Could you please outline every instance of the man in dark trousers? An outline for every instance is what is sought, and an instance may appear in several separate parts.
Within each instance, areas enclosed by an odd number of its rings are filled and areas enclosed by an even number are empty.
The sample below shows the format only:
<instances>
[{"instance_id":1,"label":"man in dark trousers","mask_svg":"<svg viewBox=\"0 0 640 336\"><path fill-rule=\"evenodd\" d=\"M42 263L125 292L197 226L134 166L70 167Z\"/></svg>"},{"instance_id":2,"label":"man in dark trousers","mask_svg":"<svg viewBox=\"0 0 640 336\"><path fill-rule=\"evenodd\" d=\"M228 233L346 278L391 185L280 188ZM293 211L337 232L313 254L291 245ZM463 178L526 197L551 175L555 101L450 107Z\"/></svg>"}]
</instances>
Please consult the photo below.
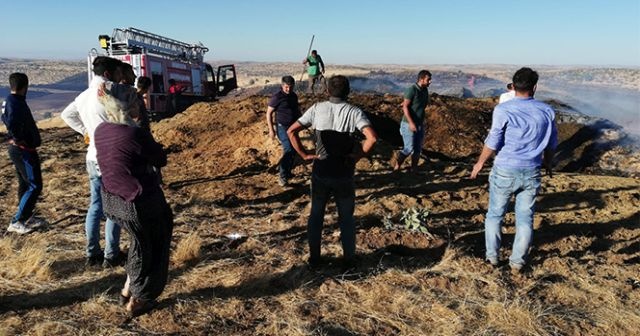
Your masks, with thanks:
<instances>
[{"instance_id":1,"label":"man in dark trousers","mask_svg":"<svg viewBox=\"0 0 640 336\"><path fill-rule=\"evenodd\" d=\"M310 253L309 264L313 267L319 266L321 259L321 237L325 211L328 200L333 194L338 212L338 221L341 233L341 240L343 249L344 265L347 268L353 265L356 248L354 211L355 207L355 191L354 174L357 161L369 153L377 140L377 136L370 122L362 110L346 101L351 88L346 77L339 75L329 78L328 85L329 100L315 104L308 109L303 116L290 127L287 132L293 147L304 160L313 160L311 187L311 211L308 223L308 238ZM302 144L298 133L304 128L312 128L315 134L315 153L308 153ZM354 136L355 131L361 132L366 139L361 145Z\"/></svg>"},{"instance_id":2,"label":"man in dark trousers","mask_svg":"<svg viewBox=\"0 0 640 336\"><path fill-rule=\"evenodd\" d=\"M295 84L295 79L291 76L282 76L281 90L273 95L269 101L266 115L269 132L269 137L273 139L276 135L281 143L283 148L283 154L279 163L279 184L283 186L287 185L289 179L293 177L291 171L293 167L295 152L287 135L287 129L301 116L297 94L294 92ZM276 112L276 123L275 128L273 122L273 113Z\"/></svg>"},{"instance_id":3,"label":"man in dark trousers","mask_svg":"<svg viewBox=\"0 0 640 336\"><path fill-rule=\"evenodd\" d=\"M42 181L40 160L36 148L41 145L41 137L30 109L26 102L26 95L29 83L27 75L23 73L12 73L9 78L11 93L3 104L2 111L2 120L6 126L9 140L9 156L16 168L19 183L18 196L19 200L18 209L11 221L7 230L14 233L25 234L31 232L35 228L45 224L43 220L33 216L36 202L42 190L43 185Z\"/></svg>"}]
</instances>

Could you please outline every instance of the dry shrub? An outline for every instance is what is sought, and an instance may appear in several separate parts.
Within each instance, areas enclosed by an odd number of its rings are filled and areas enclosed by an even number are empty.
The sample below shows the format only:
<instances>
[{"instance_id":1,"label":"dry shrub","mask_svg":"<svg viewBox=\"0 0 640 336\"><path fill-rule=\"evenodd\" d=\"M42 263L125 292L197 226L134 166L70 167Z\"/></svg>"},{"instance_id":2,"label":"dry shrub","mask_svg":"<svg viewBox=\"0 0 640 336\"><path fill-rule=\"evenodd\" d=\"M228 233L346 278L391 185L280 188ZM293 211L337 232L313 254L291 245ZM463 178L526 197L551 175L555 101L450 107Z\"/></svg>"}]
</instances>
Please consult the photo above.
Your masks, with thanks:
<instances>
[{"instance_id":1,"label":"dry shrub","mask_svg":"<svg viewBox=\"0 0 640 336\"><path fill-rule=\"evenodd\" d=\"M42 281L51 280L53 275L51 267L54 261L47 252L47 241L39 235L33 236L22 236L18 237L8 236L0 239L0 275L8 279L33 279Z\"/></svg>"},{"instance_id":2,"label":"dry shrub","mask_svg":"<svg viewBox=\"0 0 640 336\"><path fill-rule=\"evenodd\" d=\"M32 330L32 333L37 336L63 335L78 335L80 330L68 324L58 321L46 321L35 325Z\"/></svg>"},{"instance_id":3,"label":"dry shrub","mask_svg":"<svg viewBox=\"0 0 640 336\"><path fill-rule=\"evenodd\" d=\"M118 316L124 312L124 308L117 305L109 302L109 295L105 293L101 293L101 294L94 297L87 301L82 303L80 307L80 310L84 316L90 317L94 317L98 319L108 321L112 321L117 320Z\"/></svg>"},{"instance_id":4,"label":"dry shrub","mask_svg":"<svg viewBox=\"0 0 640 336\"><path fill-rule=\"evenodd\" d=\"M488 303L485 308L485 312L487 319L486 323L492 330L496 330L507 335L545 335L549 333L544 329L542 321L546 313L542 307L517 299L512 301L501 302L493 301Z\"/></svg>"},{"instance_id":5,"label":"dry shrub","mask_svg":"<svg viewBox=\"0 0 640 336\"><path fill-rule=\"evenodd\" d=\"M197 232L193 232L183 237L178 243L173 253L173 262L178 265L183 265L194 261L200 258L201 254L201 250L203 241Z\"/></svg>"},{"instance_id":6,"label":"dry shrub","mask_svg":"<svg viewBox=\"0 0 640 336\"><path fill-rule=\"evenodd\" d=\"M0 321L0 336L16 335L14 334L16 334L15 330L20 327L20 326L23 322L23 320L19 317L21 316L11 316L1 320Z\"/></svg>"}]
</instances>

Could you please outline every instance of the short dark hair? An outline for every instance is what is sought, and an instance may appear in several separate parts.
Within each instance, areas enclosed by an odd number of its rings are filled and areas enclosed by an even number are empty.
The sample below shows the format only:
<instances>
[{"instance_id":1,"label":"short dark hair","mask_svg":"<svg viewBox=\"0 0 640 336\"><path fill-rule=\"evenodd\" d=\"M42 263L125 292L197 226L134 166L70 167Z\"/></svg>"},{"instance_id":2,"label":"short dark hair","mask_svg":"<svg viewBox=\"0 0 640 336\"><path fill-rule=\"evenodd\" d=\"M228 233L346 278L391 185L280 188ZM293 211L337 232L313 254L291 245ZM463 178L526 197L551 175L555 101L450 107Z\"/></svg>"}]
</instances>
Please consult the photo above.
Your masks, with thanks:
<instances>
[{"instance_id":1,"label":"short dark hair","mask_svg":"<svg viewBox=\"0 0 640 336\"><path fill-rule=\"evenodd\" d=\"M313 50L312 49L311 54L317 54L317 50Z\"/></svg>"},{"instance_id":2,"label":"short dark hair","mask_svg":"<svg viewBox=\"0 0 640 336\"><path fill-rule=\"evenodd\" d=\"M140 76L137 80L137 89L142 90L147 90L151 85L151 79L148 77L144 76Z\"/></svg>"},{"instance_id":3,"label":"short dark hair","mask_svg":"<svg viewBox=\"0 0 640 336\"><path fill-rule=\"evenodd\" d=\"M426 77L432 78L432 74L427 70L421 70L418 74L418 80L420 80Z\"/></svg>"},{"instance_id":4,"label":"short dark hair","mask_svg":"<svg viewBox=\"0 0 640 336\"><path fill-rule=\"evenodd\" d=\"M126 70L131 69L133 72L133 66L130 64L125 62L121 62L119 65L119 66L123 71Z\"/></svg>"},{"instance_id":5,"label":"short dark hair","mask_svg":"<svg viewBox=\"0 0 640 336\"><path fill-rule=\"evenodd\" d=\"M168 82L171 86L172 85L176 83L175 79L171 78L173 79L169 79Z\"/></svg>"},{"instance_id":6,"label":"short dark hair","mask_svg":"<svg viewBox=\"0 0 640 336\"><path fill-rule=\"evenodd\" d=\"M105 56L97 56L92 63L93 67L93 71L95 75L104 76L105 72L109 72L109 74L113 75L122 62L120 60L112 58Z\"/></svg>"},{"instance_id":7,"label":"short dark hair","mask_svg":"<svg viewBox=\"0 0 640 336\"><path fill-rule=\"evenodd\" d=\"M336 75L329 78L328 83L328 91L330 96L339 98L346 99L350 92L350 88L349 81L345 76L341 75Z\"/></svg>"},{"instance_id":8,"label":"short dark hair","mask_svg":"<svg viewBox=\"0 0 640 336\"><path fill-rule=\"evenodd\" d=\"M537 72L528 67L524 67L515 72L513 79L513 86L517 92L527 92L532 93L538 81L539 77Z\"/></svg>"},{"instance_id":9,"label":"short dark hair","mask_svg":"<svg viewBox=\"0 0 640 336\"><path fill-rule=\"evenodd\" d=\"M508 90L513 90L513 83L508 83L506 87L507 87Z\"/></svg>"},{"instance_id":10,"label":"short dark hair","mask_svg":"<svg viewBox=\"0 0 640 336\"><path fill-rule=\"evenodd\" d=\"M295 84L295 80L292 76L288 75L287 76L283 76L281 82L283 83L281 84L286 84L290 86L296 85Z\"/></svg>"},{"instance_id":11,"label":"short dark hair","mask_svg":"<svg viewBox=\"0 0 640 336\"><path fill-rule=\"evenodd\" d=\"M13 91L19 91L27 87L29 83L27 74L21 73L16 72L9 75L10 89Z\"/></svg>"}]
</instances>

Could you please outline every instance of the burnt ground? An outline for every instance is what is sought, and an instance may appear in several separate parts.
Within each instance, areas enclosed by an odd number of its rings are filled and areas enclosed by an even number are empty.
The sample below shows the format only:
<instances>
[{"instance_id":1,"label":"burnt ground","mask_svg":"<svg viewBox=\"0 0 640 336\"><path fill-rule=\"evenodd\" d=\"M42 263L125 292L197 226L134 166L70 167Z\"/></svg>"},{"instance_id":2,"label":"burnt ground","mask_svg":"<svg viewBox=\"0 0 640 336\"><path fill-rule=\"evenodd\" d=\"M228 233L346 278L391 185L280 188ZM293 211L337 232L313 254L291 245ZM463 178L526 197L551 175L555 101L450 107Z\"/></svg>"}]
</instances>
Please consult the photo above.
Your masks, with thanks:
<instances>
[{"instance_id":1,"label":"burnt ground","mask_svg":"<svg viewBox=\"0 0 640 336\"><path fill-rule=\"evenodd\" d=\"M420 173L391 173L387 162L393 149L399 146L400 97L388 95L353 95L350 100L367 111L381 139L370 158L358 162L356 211L359 264L347 273L340 266L341 251L334 205L328 207L323 238L324 266L318 270L307 269L305 227L309 209L309 164L298 161L290 187L279 187L275 168L281 151L277 140L267 138L265 115L267 97L261 95L194 105L185 112L153 124L154 135L170 152L168 166L163 169L165 192L176 216L170 282L156 311L134 320L127 320L114 298L124 279L123 271L86 270L83 266L84 218L88 196L82 139L68 128L43 129L42 162L45 188L38 212L50 221L49 227L23 238L2 232L3 282L0 286L0 324L4 332L23 334L301 334L353 335L368 334L523 334L628 334L640 326L639 309L640 184L637 179L602 170L598 160L584 160L601 140L585 135L584 124L561 123L561 172L544 180L535 221L536 232L530 265L523 276L510 276L504 267L496 271L481 263L484 244L482 227L487 201L487 168L477 180L467 179L489 126L494 99L461 99L435 95L428 111L428 130ZM2 177L0 216L8 221L15 208L15 180L12 166L5 154L0 159ZM400 222L403 211L412 208L428 210L424 233L405 231ZM503 257L507 258L514 231L512 212L506 216ZM20 260L29 260L45 271L26 270ZM320 98L301 95L301 104L306 108ZM29 246L47 256L39 260L28 256ZM309 133L302 134L309 146Z\"/></svg>"}]
</instances>

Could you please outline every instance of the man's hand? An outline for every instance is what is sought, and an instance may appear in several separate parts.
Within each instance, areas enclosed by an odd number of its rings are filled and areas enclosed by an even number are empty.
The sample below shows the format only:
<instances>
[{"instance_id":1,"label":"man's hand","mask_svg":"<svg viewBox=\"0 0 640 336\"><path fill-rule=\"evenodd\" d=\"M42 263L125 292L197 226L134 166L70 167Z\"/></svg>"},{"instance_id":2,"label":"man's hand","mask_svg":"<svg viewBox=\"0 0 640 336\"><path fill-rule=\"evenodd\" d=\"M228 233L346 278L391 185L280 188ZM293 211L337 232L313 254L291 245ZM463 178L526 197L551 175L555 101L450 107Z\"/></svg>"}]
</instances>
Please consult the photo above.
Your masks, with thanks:
<instances>
[{"instance_id":1,"label":"man's hand","mask_svg":"<svg viewBox=\"0 0 640 336\"><path fill-rule=\"evenodd\" d=\"M311 161L318 158L319 156L315 154L311 154L307 153L303 156L302 157L304 161Z\"/></svg>"},{"instance_id":2,"label":"man's hand","mask_svg":"<svg viewBox=\"0 0 640 336\"><path fill-rule=\"evenodd\" d=\"M477 162L473 167L470 177L471 179L475 179L480 171L481 171L484 165L483 163Z\"/></svg>"},{"instance_id":3,"label":"man's hand","mask_svg":"<svg viewBox=\"0 0 640 336\"><path fill-rule=\"evenodd\" d=\"M350 153L348 156L349 158L353 160L354 163L356 163L361 159L367 156L366 155L363 151L356 151L358 152Z\"/></svg>"},{"instance_id":4,"label":"man's hand","mask_svg":"<svg viewBox=\"0 0 640 336\"><path fill-rule=\"evenodd\" d=\"M275 133L273 129L270 129L269 132L269 137L272 139L276 138L275 137Z\"/></svg>"},{"instance_id":5,"label":"man's hand","mask_svg":"<svg viewBox=\"0 0 640 336\"><path fill-rule=\"evenodd\" d=\"M552 167L549 165L546 164L544 165L546 173L549 177L550 178L554 177L553 176Z\"/></svg>"},{"instance_id":6,"label":"man's hand","mask_svg":"<svg viewBox=\"0 0 640 336\"><path fill-rule=\"evenodd\" d=\"M410 121L409 126L410 131L415 132L417 132L417 128L415 124L416 123L411 122Z\"/></svg>"}]
</instances>

